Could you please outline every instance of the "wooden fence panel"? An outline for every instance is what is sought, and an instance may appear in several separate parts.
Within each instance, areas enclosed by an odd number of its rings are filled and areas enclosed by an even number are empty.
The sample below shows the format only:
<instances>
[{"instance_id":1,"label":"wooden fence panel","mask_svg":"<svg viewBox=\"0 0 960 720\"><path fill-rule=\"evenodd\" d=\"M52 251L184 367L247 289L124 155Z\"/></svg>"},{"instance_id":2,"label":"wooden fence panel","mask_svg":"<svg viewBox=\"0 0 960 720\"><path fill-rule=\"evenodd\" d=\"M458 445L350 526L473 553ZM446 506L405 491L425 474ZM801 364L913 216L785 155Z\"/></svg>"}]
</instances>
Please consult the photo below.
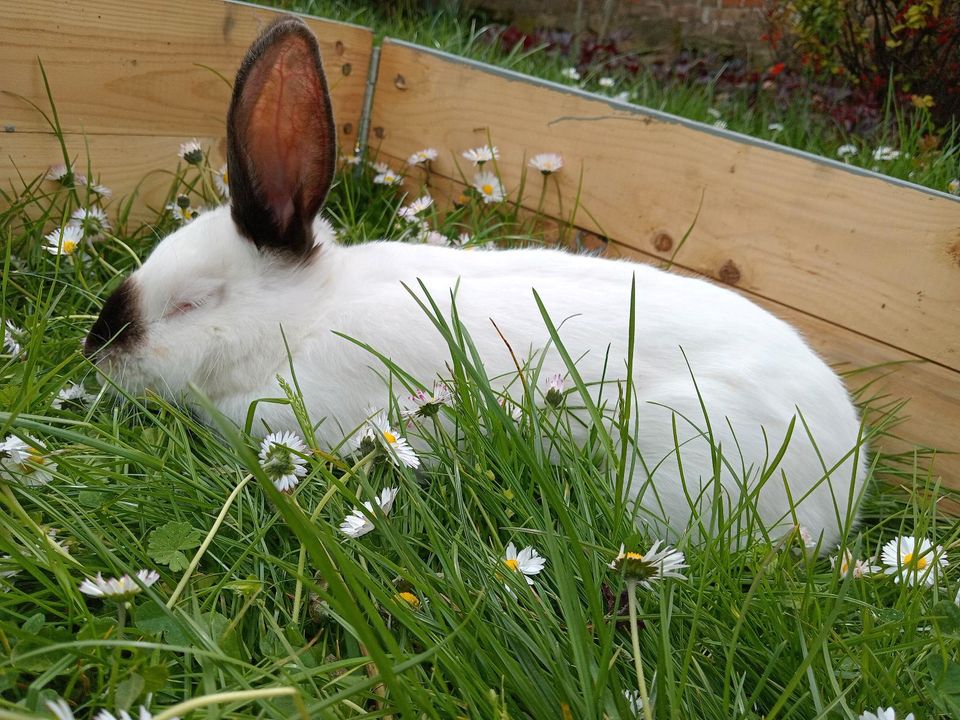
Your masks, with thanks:
<instances>
[{"instance_id":1,"label":"wooden fence panel","mask_svg":"<svg viewBox=\"0 0 960 720\"><path fill-rule=\"evenodd\" d=\"M382 50L370 141L398 159L426 144L442 149L434 169L452 178L468 168L458 151L493 140L503 155L499 166L509 190L517 186L524 153L560 152L569 165L557 176L568 202L576 193L581 163L583 170L581 204L590 212L577 218L584 226L649 253L678 242L702 206L695 228L677 260L699 272L957 370L960 364L960 202L942 193L929 192L870 173L849 171L840 164L619 103L414 46L388 40ZM553 191L547 194L547 212L557 212ZM539 185L534 177L528 199L535 204Z\"/></svg>"},{"instance_id":2,"label":"wooden fence panel","mask_svg":"<svg viewBox=\"0 0 960 720\"><path fill-rule=\"evenodd\" d=\"M70 152L85 167L84 136L92 146L118 150L103 158L91 153L95 171L99 171L102 182L121 194L129 192L141 178L135 174L145 167L145 159L158 161L151 169L175 169L179 143L194 137L222 138L234 74L248 46L279 11L236 2L129 3L122 0L101 0L95 4L78 0L0 1L0 127L0 185L17 187L17 168L11 160L26 161L19 169L26 177L62 161L59 151L41 157L30 155L35 149L50 146L36 135L49 135L50 127L28 100L49 112L38 60L43 62ZM330 84L341 145L356 143L372 48L372 33L367 28L304 17L318 37ZM137 153L135 137L143 139L144 153ZM163 141L166 155L157 151ZM91 140L98 135L114 139Z\"/></svg>"},{"instance_id":3,"label":"wooden fence panel","mask_svg":"<svg viewBox=\"0 0 960 720\"><path fill-rule=\"evenodd\" d=\"M446 182L473 171L458 153L491 139L501 150L499 167L509 191L517 187L524 153L559 152L568 165L557 177L569 210L583 165L581 203L589 213L579 213L577 224L612 238L610 252L656 263L668 258L702 206L694 229L675 260L679 267L729 283L796 326L829 361L843 369L894 363L850 381L852 390L868 378L880 378L870 392L908 401L897 434L908 443L941 449L933 469L952 488L960 484L960 444L960 206L954 198L826 161L603 99L389 40L382 49L371 127L371 144L399 162L424 145L439 148L441 157L434 164L436 190L459 193ZM532 172L524 202L534 206L539 199L540 178ZM545 210L558 214L552 187ZM908 445L889 441L885 450L901 451Z\"/></svg>"}]
</instances>

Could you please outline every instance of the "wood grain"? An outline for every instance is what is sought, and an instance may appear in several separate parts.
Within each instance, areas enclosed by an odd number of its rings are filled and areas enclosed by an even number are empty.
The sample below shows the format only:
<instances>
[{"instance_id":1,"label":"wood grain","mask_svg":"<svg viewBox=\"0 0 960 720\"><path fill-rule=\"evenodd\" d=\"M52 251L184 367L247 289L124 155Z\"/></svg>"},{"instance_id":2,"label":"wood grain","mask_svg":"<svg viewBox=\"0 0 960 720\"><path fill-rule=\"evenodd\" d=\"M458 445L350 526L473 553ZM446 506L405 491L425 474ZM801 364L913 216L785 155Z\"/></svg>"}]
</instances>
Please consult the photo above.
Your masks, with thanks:
<instances>
[{"instance_id":1,"label":"wood grain","mask_svg":"<svg viewBox=\"0 0 960 720\"><path fill-rule=\"evenodd\" d=\"M183 136L222 136L233 77L248 46L279 12L268 8L218 0L132 3L121 0L99 0L95 3L78 0L31 0L27 2L1 1L0 6L0 91L0 124L18 133L50 132L42 116L18 95L48 110L38 59L43 62L65 133ZM372 33L366 28L305 17L319 39L333 98L338 131L343 145L355 144L372 46Z\"/></svg>"},{"instance_id":2,"label":"wood grain","mask_svg":"<svg viewBox=\"0 0 960 720\"><path fill-rule=\"evenodd\" d=\"M701 209L695 227L677 259L700 274L734 283L737 287L956 370L960 366L960 203L945 195L914 189L868 173L857 174L831 163L700 126L561 89L542 82L393 42L384 42L373 114L371 144L400 159L426 144L441 150L434 169L452 178L472 171L459 152L491 140L502 150L499 168L510 192L517 188L524 157L539 152L560 152L568 165L556 176L569 210L583 169L581 211L578 223L636 249L656 253L656 247L672 246L658 255L668 257ZM528 180L525 203L536 204L541 179L535 173ZM547 212L558 213L553 188L547 195Z\"/></svg>"},{"instance_id":3,"label":"wood grain","mask_svg":"<svg viewBox=\"0 0 960 720\"><path fill-rule=\"evenodd\" d=\"M923 480L927 471L949 488L960 490L960 373L783 304L757 295L744 288L735 289L797 328L824 359L843 375L850 391L866 403L868 423L875 426L890 419L887 415L895 411L898 423L877 447L890 454L916 454L919 479ZM616 239L606 242L588 232L584 244L590 249L612 257L622 257L664 268L667 263L655 252L647 252L621 243ZM459 180L435 174L431 178L429 190L440 208L449 208L465 187ZM419 194L423 174L418 171L405 180L404 189L414 195ZM677 263L671 268L675 273L704 277L694 269ZM384 153L381 158L397 167L404 159ZM960 513L960 506L944 506L944 512ZM555 229L547 228L545 235L556 234Z\"/></svg>"}]
</instances>

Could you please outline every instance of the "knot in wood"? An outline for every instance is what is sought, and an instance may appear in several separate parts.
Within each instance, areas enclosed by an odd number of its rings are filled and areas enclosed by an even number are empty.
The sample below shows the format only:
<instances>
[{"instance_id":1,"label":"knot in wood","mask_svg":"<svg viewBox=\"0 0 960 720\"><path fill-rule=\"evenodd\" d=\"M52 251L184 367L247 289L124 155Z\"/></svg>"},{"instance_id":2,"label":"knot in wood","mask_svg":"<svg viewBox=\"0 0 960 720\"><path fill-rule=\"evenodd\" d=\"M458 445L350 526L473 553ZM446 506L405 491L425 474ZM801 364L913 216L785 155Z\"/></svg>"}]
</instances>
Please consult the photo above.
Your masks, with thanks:
<instances>
[{"instance_id":1,"label":"knot in wood","mask_svg":"<svg viewBox=\"0 0 960 720\"><path fill-rule=\"evenodd\" d=\"M352 123L348 122L345 122L342 128L343 132L345 135L349 135L352 133L353 127Z\"/></svg>"},{"instance_id":2,"label":"knot in wood","mask_svg":"<svg viewBox=\"0 0 960 720\"><path fill-rule=\"evenodd\" d=\"M402 91L407 89L406 81L403 75L398 73L395 78L394 83L396 88Z\"/></svg>"},{"instance_id":3,"label":"knot in wood","mask_svg":"<svg viewBox=\"0 0 960 720\"><path fill-rule=\"evenodd\" d=\"M341 67L342 74L345 76L349 76L352 71L352 65L349 63L344 63Z\"/></svg>"},{"instance_id":4,"label":"knot in wood","mask_svg":"<svg viewBox=\"0 0 960 720\"><path fill-rule=\"evenodd\" d=\"M385 135L385 129L381 126L377 126L373 128L374 135L378 139L383 139Z\"/></svg>"},{"instance_id":5,"label":"knot in wood","mask_svg":"<svg viewBox=\"0 0 960 720\"><path fill-rule=\"evenodd\" d=\"M731 260L727 260L721 267L719 270L718 276L721 281L728 284L733 285L737 284L741 278L741 272L737 265Z\"/></svg>"},{"instance_id":6,"label":"knot in wood","mask_svg":"<svg viewBox=\"0 0 960 720\"><path fill-rule=\"evenodd\" d=\"M344 43L340 40L337 40L334 45L336 53L341 55L344 53L345 49Z\"/></svg>"},{"instance_id":7,"label":"knot in wood","mask_svg":"<svg viewBox=\"0 0 960 720\"><path fill-rule=\"evenodd\" d=\"M660 252L667 252L671 250L673 246L673 240L670 235L665 232L659 232L653 237L652 242L655 249Z\"/></svg>"}]
</instances>

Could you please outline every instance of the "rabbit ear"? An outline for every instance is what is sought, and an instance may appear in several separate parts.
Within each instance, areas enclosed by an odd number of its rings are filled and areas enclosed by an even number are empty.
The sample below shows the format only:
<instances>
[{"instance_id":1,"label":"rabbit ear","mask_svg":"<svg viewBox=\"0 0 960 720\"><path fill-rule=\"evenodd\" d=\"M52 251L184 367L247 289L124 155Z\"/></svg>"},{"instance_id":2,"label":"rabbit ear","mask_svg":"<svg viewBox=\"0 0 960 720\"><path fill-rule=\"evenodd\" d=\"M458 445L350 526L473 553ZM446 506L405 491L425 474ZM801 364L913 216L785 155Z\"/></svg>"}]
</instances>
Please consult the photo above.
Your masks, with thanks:
<instances>
[{"instance_id":1,"label":"rabbit ear","mask_svg":"<svg viewBox=\"0 0 960 720\"><path fill-rule=\"evenodd\" d=\"M240 231L260 248L286 252L298 257L304 257L313 247L312 223L332 184L336 158L336 139L330 99L315 37L303 22L296 18L284 17L270 25L248 51L237 75L227 122L228 164L232 216Z\"/></svg>"}]
</instances>

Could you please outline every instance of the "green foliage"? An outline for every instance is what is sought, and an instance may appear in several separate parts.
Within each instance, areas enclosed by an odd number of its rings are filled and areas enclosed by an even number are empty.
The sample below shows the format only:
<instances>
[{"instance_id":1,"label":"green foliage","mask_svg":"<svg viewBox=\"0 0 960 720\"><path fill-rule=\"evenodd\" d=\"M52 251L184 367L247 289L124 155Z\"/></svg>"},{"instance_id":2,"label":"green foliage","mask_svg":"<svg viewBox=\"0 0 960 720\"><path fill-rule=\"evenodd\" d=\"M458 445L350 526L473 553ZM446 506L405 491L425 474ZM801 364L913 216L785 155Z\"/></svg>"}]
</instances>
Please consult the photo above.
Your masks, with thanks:
<instances>
[{"instance_id":1,"label":"green foliage","mask_svg":"<svg viewBox=\"0 0 960 720\"><path fill-rule=\"evenodd\" d=\"M188 523L180 521L171 521L151 532L148 547L149 556L157 563L169 566L170 571L175 572L187 568L188 560L183 551L199 547L203 534Z\"/></svg>"}]
</instances>

